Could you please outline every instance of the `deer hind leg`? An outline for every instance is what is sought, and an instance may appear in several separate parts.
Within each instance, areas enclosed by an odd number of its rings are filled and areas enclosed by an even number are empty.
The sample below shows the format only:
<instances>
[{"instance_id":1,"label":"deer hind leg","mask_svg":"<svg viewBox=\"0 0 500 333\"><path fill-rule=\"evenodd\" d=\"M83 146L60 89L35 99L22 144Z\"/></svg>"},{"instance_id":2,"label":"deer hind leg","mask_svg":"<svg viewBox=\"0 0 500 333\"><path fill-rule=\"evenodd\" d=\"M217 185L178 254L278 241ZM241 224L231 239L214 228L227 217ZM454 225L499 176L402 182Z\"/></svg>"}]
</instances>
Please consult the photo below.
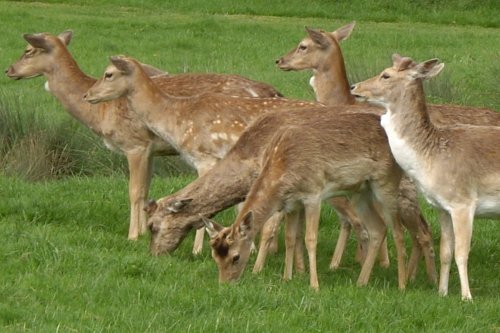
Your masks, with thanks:
<instances>
[{"instance_id":1,"label":"deer hind leg","mask_svg":"<svg viewBox=\"0 0 500 333\"><path fill-rule=\"evenodd\" d=\"M305 241L309 259L310 281L310 285L313 289L318 290L319 288L319 283L317 273L316 250L317 245L318 231L321 207L321 201L320 200L313 202L304 203L305 213L306 230Z\"/></svg>"},{"instance_id":2,"label":"deer hind leg","mask_svg":"<svg viewBox=\"0 0 500 333\"><path fill-rule=\"evenodd\" d=\"M299 219L299 211L295 211L286 215L285 234L285 246L286 250L285 261L285 266L283 278L286 280L290 280L292 278L294 257L297 239L298 230L300 226ZM300 242L303 240L299 239L298 241Z\"/></svg>"},{"instance_id":3,"label":"deer hind leg","mask_svg":"<svg viewBox=\"0 0 500 333\"><path fill-rule=\"evenodd\" d=\"M455 239L452 221L451 222L451 217L446 211L441 211L440 214L441 238L440 243L440 262L441 266L440 270L439 293L440 295L445 296L448 294L448 286L451 263L453 255L454 249L454 239Z\"/></svg>"},{"instance_id":4,"label":"deer hind leg","mask_svg":"<svg viewBox=\"0 0 500 333\"><path fill-rule=\"evenodd\" d=\"M466 207L464 208L450 211L455 238L455 260L458 270L460 279L462 300L468 301L473 299L470 292L467 267L472 235L474 213L474 209L470 207Z\"/></svg>"},{"instance_id":5,"label":"deer hind leg","mask_svg":"<svg viewBox=\"0 0 500 333\"><path fill-rule=\"evenodd\" d=\"M369 239L366 258L362 266L360 274L357 282L358 286L365 286L368 282L376 259L385 237L387 228L384 222L380 217L372 202L371 193L361 193L353 196L351 200L353 203L357 213L363 221L369 236Z\"/></svg>"},{"instance_id":6,"label":"deer hind leg","mask_svg":"<svg viewBox=\"0 0 500 333\"><path fill-rule=\"evenodd\" d=\"M418 201L418 195L415 187L408 177L403 177L400 184L400 192L398 198L398 207L400 214L402 223L410 233L412 240L412 248L407 270L407 276L412 281L416 278L418 263L423 253L425 261L428 279L433 283L437 283L437 276L432 235L431 230L421 211Z\"/></svg>"},{"instance_id":7,"label":"deer hind leg","mask_svg":"<svg viewBox=\"0 0 500 333\"><path fill-rule=\"evenodd\" d=\"M332 205L336 211L340 222L340 231L330 265L330 270L336 270L340 265L341 260L346 247L351 230L353 227L357 237L358 243L356 257L356 261L362 263L366 255L366 251L368 242L368 236L361 222L355 212L354 209L348 199L344 197L336 197L331 200Z\"/></svg>"},{"instance_id":8,"label":"deer hind leg","mask_svg":"<svg viewBox=\"0 0 500 333\"><path fill-rule=\"evenodd\" d=\"M277 237L279 228L282 218L282 213L277 212L270 219L266 221L261 232L261 237L259 245L259 249L257 257L253 269L253 273L257 273L262 271L266 260L267 254L270 250L270 245Z\"/></svg>"},{"instance_id":9,"label":"deer hind leg","mask_svg":"<svg viewBox=\"0 0 500 333\"><path fill-rule=\"evenodd\" d=\"M144 209L150 186L152 171L152 156L149 146L148 148L137 153L127 154L127 158L129 170L129 186L130 214L130 219L128 239L131 240L136 240L140 234L144 234L147 229L147 217Z\"/></svg>"}]
</instances>

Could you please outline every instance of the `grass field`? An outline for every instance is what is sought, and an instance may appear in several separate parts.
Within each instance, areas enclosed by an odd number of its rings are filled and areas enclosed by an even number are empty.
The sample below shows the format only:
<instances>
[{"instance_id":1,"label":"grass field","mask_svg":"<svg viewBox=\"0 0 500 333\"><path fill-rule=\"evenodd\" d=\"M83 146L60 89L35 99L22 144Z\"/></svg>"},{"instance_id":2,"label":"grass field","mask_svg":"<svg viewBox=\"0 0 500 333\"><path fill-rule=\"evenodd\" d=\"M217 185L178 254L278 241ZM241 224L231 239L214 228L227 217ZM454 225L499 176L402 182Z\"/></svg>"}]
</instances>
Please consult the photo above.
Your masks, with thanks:
<instances>
[{"instance_id":1,"label":"grass field","mask_svg":"<svg viewBox=\"0 0 500 333\"><path fill-rule=\"evenodd\" d=\"M353 261L355 242L351 241L342 267L336 272L327 271L338 230L336 218L328 207L323 209L318 250L320 292L309 290L307 274L296 276L289 282L282 281L284 250L271 257L263 273L254 276L248 268L239 284L218 285L216 266L210 257L207 244L201 257L191 256L192 237L187 238L174 255L156 258L149 256L147 235L136 242L126 241L128 214L126 169L123 158L106 150L100 140L70 117L53 97L43 91L43 78L14 82L4 76L0 81L0 273L0 332L371 332L500 332L500 299L498 222L484 219L476 222L468 270L474 303L461 303L457 269L452 269L449 298L438 297L436 288L427 282L422 271L405 292L398 291L394 249L390 241L392 263L390 269L375 268L368 288L354 286L360 269ZM394 51L421 60L438 57L447 64L443 73L427 86L430 101L487 107L500 111L500 10L498 2L457 0L444 3L429 0L372 2L364 1L310 2L306 7L299 1L172 1L90 1L0 2L2 33L0 40L0 68L5 69L21 55L25 46L22 33L74 31L74 38L69 47L83 71L99 77L110 55L127 54L171 72L211 72L236 73L272 84L289 97L313 99L308 83L310 73L280 73L273 61L293 47L304 35L304 25L332 30L355 19L358 23L351 38L342 44L351 83L372 76L390 64L390 56ZM194 179L192 174L178 174L186 170L177 160L159 159L151 196L157 198L172 193ZM439 244L439 230L435 212L424 204L425 213L434 228L436 251ZM235 214L231 209L216 218L227 225L232 222Z\"/></svg>"}]
</instances>

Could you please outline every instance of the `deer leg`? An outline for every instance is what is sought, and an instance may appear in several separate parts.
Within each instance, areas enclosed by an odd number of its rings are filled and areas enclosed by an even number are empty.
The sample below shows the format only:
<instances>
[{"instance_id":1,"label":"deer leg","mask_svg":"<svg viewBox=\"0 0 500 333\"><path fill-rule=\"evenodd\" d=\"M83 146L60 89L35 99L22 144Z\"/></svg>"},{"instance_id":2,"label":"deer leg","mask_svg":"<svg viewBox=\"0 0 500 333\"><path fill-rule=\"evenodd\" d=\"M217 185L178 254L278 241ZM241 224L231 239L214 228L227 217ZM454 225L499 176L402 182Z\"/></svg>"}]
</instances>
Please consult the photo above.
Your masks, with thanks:
<instances>
[{"instance_id":1,"label":"deer leg","mask_svg":"<svg viewBox=\"0 0 500 333\"><path fill-rule=\"evenodd\" d=\"M348 238L352 227L353 227L358 240L358 244L356 256L356 260L359 262L363 262L365 257L368 239L366 232L359 218L356 214L348 198L342 197L336 197L331 200L331 203L337 213L341 227L339 235L329 268L333 270L337 269L340 265L341 260L346 247Z\"/></svg>"},{"instance_id":2,"label":"deer leg","mask_svg":"<svg viewBox=\"0 0 500 333\"><path fill-rule=\"evenodd\" d=\"M253 269L253 273L257 273L262 271L264 265L266 260L267 254L270 250L270 245L277 236L282 217L282 213L275 213L271 218L267 220L262 228L258 254Z\"/></svg>"},{"instance_id":3,"label":"deer leg","mask_svg":"<svg viewBox=\"0 0 500 333\"><path fill-rule=\"evenodd\" d=\"M297 211L295 211L286 215L285 234L285 246L286 250L285 261L285 267L283 279L289 280L292 278L293 268L294 254L296 246L297 237L297 233L299 226L299 215Z\"/></svg>"},{"instance_id":4,"label":"deer leg","mask_svg":"<svg viewBox=\"0 0 500 333\"><path fill-rule=\"evenodd\" d=\"M130 213L130 219L128 239L132 240L136 240L140 234L146 233L147 227L147 217L144 208L148 193L151 180L152 168L152 158L150 148L148 148L137 153L127 154L127 158L129 170L129 197L131 210Z\"/></svg>"},{"instance_id":5,"label":"deer leg","mask_svg":"<svg viewBox=\"0 0 500 333\"><path fill-rule=\"evenodd\" d=\"M386 236L386 232L387 228L384 222L380 217L377 211L373 206L370 195L371 194L355 195L352 200L357 213L363 221L369 236L369 240L367 254L357 281L358 286L365 286L368 282L377 256L384 239Z\"/></svg>"},{"instance_id":6,"label":"deer leg","mask_svg":"<svg viewBox=\"0 0 500 333\"><path fill-rule=\"evenodd\" d=\"M441 238L440 245L440 260L441 266L440 270L439 293L440 295L445 296L448 294L448 287L449 277L454 248L454 232L451 217L447 212L442 211L440 214Z\"/></svg>"},{"instance_id":7,"label":"deer leg","mask_svg":"<svg viewBox=\"0 0 500 333\"><path fill-rule=\"evenodd\" d=\"M305 240L306 246L308 253L309 260L310 280L310 285L313 289L318 290L319 288L319 283L317 273L316 254L317 240L321 206L321 201L304 204L305 208L306 233Z\"/></svg>"},{"instance_id":8,"label":"deer leg","mask_svg":"<svg viewBox=\"0 0 500 333\"><path fill-rule=\"evenodd\" d=\"M407 277L406 279L406 253L404 243L404 233L401 221L398 217L393 220L393 235L395 242L397 254L398 274L398 285L401 290L405 289Z\"/></svg>"},{"instance_id":9,"label":"deer leg","mask_svg":"<svg viewBox=\"0 0 500 333\"><path fill-rule=\"evenodd\" d=\"M347 219L339 214L337 214L339 218L340 226L340 232L336 244L332 258L329 266L330 270L337 270L340 265L341 260L351 231L351 225ZM358 252L356 256L358 259Z\"/></svg>"},{"instance_id":10,"label":"deer leg","mask_svg":"<svg viewBox=\"0 0 500 333\"><path fill-rule=\"evenodd\" d=\"M437 282L437 274L435 260L435 254L433 246L433 241L431 231L429 226L427 222L420 212L417 218L417 224L418 228L417 232L415 236L417 243L418 256L420 259L422 253L423 253L425 261L428 279L431 283L436 284ZM411 268L410 264L408 268ZM415 275L416 273L416 267L415 269Z\"/></svg>"},{"instance_id":11,"label":"deer leg","mask_svg":"<svg viewBox=\"0 0 500 333\"><path fill-rule=\"evenodd\" d=\"M297 273L301 274L305 272L304 251L304 233L305 211L302 206L298 213L298 229L296 235L297 237L295 245L295 253L294 257L295 265L295 269Z\"/></svg>"},{"instance_id":12,"label":"deer leg","mask_svg":"<svg viewBox=\"0 0 500 333\"><path fill-rule=\"evenodd\" d=\"M467 265L472 235L474 211L471 207L465 207L467 208L452 210L451 215L452 222L455 238L455 261L457 266L460 279L462 300L471 301L472 298L469 286L468 273Z\"/></svg>"}]
</instances>

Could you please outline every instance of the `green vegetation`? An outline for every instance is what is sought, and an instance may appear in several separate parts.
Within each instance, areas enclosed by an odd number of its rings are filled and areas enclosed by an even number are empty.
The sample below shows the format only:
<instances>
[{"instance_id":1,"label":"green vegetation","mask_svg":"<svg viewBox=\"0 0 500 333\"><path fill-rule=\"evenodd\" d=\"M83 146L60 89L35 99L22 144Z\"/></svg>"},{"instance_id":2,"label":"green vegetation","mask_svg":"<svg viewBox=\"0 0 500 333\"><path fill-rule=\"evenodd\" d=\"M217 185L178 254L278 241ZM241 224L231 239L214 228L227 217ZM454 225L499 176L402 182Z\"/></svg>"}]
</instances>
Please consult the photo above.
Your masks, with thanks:
<instances>
[{"instance_id":1,"label":"green vegetation","mask_svg":"<svg viewBox=\"0 0 500 333\"><path fill-rule=\"evenodd\" d=\"M234 285L218 285L216 267L210 257L207 244L201 258L191 256L192 235L173 256L155 258L148 255L148 236L132 243L126 240L128 213L126 166L124 158L105 149L100 140L66 113L60 104L43 90L43 77L14 82L4 76L0 81L0 313L0 332L198 332L202 331L243 332L436 331L499 332L500 255L495 221L481 220L475 226L469 270L474 303L461 304L457 269L452 269L449 298L438 298L436 288L428 284L422 271L405 292L398 291L394 251L391 241L392 266L386 270L376 267L367 289L354 286L360 268L353 261L355 242L351 242L341 269L331 273L327 268L338 230L336 219L328 207L324 208L318 249L320 293L309 290L307 273L285 283L281 279L284 249L270 259L262 275L251 275L249 266L241 282ZM272 84L289 97L313 99L308 83L310 73L280 72L273 61L293 47L304 35L304 25L331 30L355 19L358 23L350 39L342 43L351 82L373 76L389 64L393 51L421 60L438 57L447 64L443 73L427 86L430 101L500 109L500 83L499 2L457 0L445 2L427 0L411 1L331 1L251 1L105 1L0 2L2 27L0 68L5 69L20 56L25 46L22 33L75 31L69 48L84 71L97 77L103 72L109 55L127 54L175 74L183 71L236 73ZM186 185L195 176L182 174L188 169L176 159L158 158L151 197L162 197ZM435 212L424 205L435 235L439 234ZM216 218L228 225L235 216L231 209ZM439 236L434 239L438 251Z\"/></svg>"}]
</instances>

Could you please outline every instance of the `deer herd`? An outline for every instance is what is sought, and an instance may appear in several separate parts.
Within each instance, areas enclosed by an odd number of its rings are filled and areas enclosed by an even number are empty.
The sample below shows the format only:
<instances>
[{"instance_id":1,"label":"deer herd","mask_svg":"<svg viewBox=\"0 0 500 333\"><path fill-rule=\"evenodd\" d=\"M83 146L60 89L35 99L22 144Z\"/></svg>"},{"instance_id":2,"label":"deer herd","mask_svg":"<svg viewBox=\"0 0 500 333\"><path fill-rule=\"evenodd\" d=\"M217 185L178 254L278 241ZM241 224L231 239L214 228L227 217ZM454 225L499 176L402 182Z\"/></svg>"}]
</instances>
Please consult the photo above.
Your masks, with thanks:
<instances>
[{"instance_id":1,"label":"deer herd","mask_svg":"<svg viewBox=\"0 0 500 333\"><path fill-rule=\"evenodd\" d=\"M102 138L108 148L126 155L129 168L130 221L128 238L134 240L149 229L151 235L150 252L155 255L173 252L193 228L197 231L192 253L201 253L205 229L209 235L212 254L219 271L219 281L234 281L241 276L249 259L253 243L260 232L260 244L253 271L262 271L268 252L275 248L280 224L285 223L285 261L283 279L291 279L293 270L304 271L303 246L307 251L311 288L319 289L316 259L321 204L326 199L339 216L340 231L330 266L333 271L339 267L351 230L355 232L358 243L356 258L361 264L358 285L367 285L378 256L381 266L389 265L386 237L388 229L392 229L397 256L398 285L401 290L415 277L419 261L423 257L428 278L433 284L438 282L431 230L417 202L419 194L438 210L441 230L440 253L439 294L446 295L453 254L458 268L462 299L471 300L467 266L474 216L494 216L500 213L500 142L500 114L492 110L458 106L426 104L422 82L437 75L445 67L437 58L419 63L394 53L392 66L373 78L350 86L347 77L340 42L348 38L356 24L352 22L332 32L306 28L307 35L296 47L275 62L282 71L312 70L311 85L316 95L316 102L284 98L273 86L236 75L216 74L169 74L128 56L113 56L99 81L82 72L67 47L73 37L70 30L56 36L46 33L23 35L28 44L22 57L5 71L7 76L16 80L45 76L45 88L59 100L68 112ZM179 155L197 171L199 177L179 191L158 200L147 201L151 179L153 155ZM209 218L237 203L238 213L234 224L225 228ZM404 229L409 232L412 243L409 260L405 254Z\"/></svg>"}]
</instances>

